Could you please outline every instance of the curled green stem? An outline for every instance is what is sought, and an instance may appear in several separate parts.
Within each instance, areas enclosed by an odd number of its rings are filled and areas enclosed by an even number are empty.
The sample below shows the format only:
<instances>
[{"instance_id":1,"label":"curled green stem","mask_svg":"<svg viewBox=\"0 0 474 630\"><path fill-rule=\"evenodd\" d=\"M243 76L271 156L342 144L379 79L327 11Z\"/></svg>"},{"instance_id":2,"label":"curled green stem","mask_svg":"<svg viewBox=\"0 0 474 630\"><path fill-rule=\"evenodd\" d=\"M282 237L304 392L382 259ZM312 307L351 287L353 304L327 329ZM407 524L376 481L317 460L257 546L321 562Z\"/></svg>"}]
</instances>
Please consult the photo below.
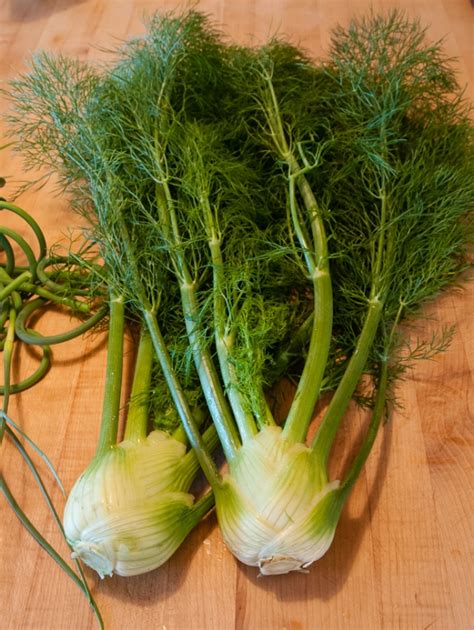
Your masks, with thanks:
<instances>
[{"instance_id":1,"label":"curled green stem","mask_svg":"<svg viewBox=\"0 0 474 630\"><path fill-rule=\"evenodd\" d=\"M51 351L48 345L41 345L42 356L39 364L36 370L30 375L17 383L10 383L10 393L15 394L26 390L38 383L47 373L51 365ZM0 384L0 395L5 395L5 386Z\"/></svg>"},{"instance_id":2,"label":"curled green stem","mask_svg":"<svg viewBox=\"0 0 474 630\"><path fill-rule=\"evenodd\" d=\"M75 338L83 334L95 326L108 312L108 305L101 306L97 311L86 320L74 328L68 331L54 335L38 337L34 331L27 327L27 321L35 311L41 308L46 304L44 298L36 298L25 305L19 312L16 323L16 334L24 343L38 345L53 345L65 342Z\"/></svg>"},{"instance_id":3,"label":"curled green stem","mask_svg":"<svg viewBox=\"0 0 474 630\"><path fill-rule=\"evenodd\" d=\"M9 241L4 235L0 233L0 249L4 251L6 256L5 269L7 274L9 275L13 274L15 267L15 257L13 249Z\"/></svg>"},{"instance_id":4,"label":"curled green stem","mask_svg":"<svg viewBox=\"0 0 474 630\"><path fill-rule=\"evenodd\" d=\"M46 256L46 241L43 232L38 224L29 213L14 204L4 201L0 201L0 210L6 209L22 218L30 227L36 236L39 248L38 260Z\"/></svg>"},{"instance_id":5,"label":"curled green stem","mask_svg":"<svg viewBox=\"0 0 474 630\"><path fill-rule=\"evenodd\" d=\"M28 263L28 270L30 271L32 279L35 280L36 276L37 259L36 259L32 249L31 248L24 238L12 229L5 226L0 226L0 234L5 235L17 243L26 256ZM23 268L18 268L22 271L26 270ZM8 279L11 281L11 278Z\"/></svg>"}]
</instances>

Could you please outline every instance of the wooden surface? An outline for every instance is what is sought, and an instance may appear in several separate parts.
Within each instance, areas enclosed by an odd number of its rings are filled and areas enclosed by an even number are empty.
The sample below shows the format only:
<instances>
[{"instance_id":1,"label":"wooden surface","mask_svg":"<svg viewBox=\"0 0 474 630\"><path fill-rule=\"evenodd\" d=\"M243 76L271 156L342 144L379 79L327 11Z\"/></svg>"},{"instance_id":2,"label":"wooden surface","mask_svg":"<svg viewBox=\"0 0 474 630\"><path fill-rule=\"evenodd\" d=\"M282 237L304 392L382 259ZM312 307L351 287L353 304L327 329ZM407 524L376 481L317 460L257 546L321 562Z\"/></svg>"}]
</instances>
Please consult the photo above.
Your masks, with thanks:
<instances>
[{"instance_id":1,"label":"wooden surface","mask_svg":"<svg viewBox=\"0 0 474 630\"><path fill-rule=\"evenodd\" d=\"M108 628L229 630L234 629L404 629L461 630L473 628L472 531L472 380L474 350L472 320L473 286L450 291L426 309L442 323L455 323L458 331L448 352L431 362L420 363L398 390L404 408L380 434L372 454L344 512L331 550L309 573L258 579L256 570L238 564L223 545L213 515L203 522L165 566L144 577L99 580L90 574L90 581ZM468 84L467 95L473 99L473 8L468 0L400 0L396 2L351 0L211 0L199 3L233 39L243 42L259 41L279 29L317 55L325 53L331 27L372 6L376 9L399 6L422 19L434 40L446 35L446 51L459 59L459 81ZM68 489L91 458L96 440L104 379L105 353L103 338L95 336L55 348L54 368L41 384L13 400L10 413L49 455ZM143 11L174 8L178 3L123 0L4 0L0 2L0 78L14 77L34 49L46 49L94 59L105 55L100 49L121 37L140 32ZM0 629L85 629L97 626L83 596L25 532L2 500L0 522ZM2 450L2 468L23 507L48 539L66 553L34 483L12 448L5 440ZM40 221L53 241L77 223L64 202L53 198L48 190L24 196L20 203ZM359 432L361 419L355 414L346 421L338 446L338 454ZM0 174L19 177L20 165L3 151L0 157ZM37 358L27 354L16 363L17 373L29 373ZM63 500L56 489L52 495L61 507ZM439 325L430 320L425 331Z\"/></svg>"}]
</instances>

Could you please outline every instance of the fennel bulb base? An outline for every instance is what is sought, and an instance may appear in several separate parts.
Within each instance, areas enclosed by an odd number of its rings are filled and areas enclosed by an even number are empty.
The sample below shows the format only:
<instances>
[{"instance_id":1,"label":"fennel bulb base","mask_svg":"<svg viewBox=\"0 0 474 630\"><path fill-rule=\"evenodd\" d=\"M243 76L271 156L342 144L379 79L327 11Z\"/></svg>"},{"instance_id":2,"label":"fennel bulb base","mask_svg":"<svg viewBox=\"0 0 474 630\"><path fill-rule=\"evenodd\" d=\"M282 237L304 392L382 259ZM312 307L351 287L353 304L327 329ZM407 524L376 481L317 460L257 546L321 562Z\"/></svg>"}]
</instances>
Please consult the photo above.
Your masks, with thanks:
<instances>
[{"instance_id":1,"label":"fennel bulb base","mask_svg":"<svg viewBox=\"0 0 474 630\"><path fill-rule=\"evenodd\" d=\"M73 547L73 552L71 555L72 558L81 560L85 564L97 572L102 580L105 576L112 576L113 574L114 566L109 557L109 550L100 545L85 541L78 541Z\"/></svg>"}]
</instances>

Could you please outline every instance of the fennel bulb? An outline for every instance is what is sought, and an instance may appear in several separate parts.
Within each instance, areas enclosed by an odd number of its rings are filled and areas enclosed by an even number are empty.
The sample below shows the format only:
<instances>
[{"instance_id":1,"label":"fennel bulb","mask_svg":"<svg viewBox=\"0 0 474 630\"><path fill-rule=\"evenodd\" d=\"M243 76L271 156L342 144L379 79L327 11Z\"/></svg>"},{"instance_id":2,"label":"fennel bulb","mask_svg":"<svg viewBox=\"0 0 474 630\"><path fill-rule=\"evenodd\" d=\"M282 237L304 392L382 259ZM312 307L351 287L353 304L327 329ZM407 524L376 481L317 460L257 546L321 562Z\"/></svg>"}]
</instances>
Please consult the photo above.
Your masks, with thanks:
<instances>
[{"instance_id":1,"label":"fennel bulb","mask_svg":"<svg viewBox=\"0 0 474 630\"><path fill-rule=\"evenodd\" d=\"M77 481L68 498L64 515L64 530L77 558L81 559L101 576L117 574L123 576L138 575L157 568L171 556L201 517L194 505L194 498L187 490L196 468L195 458L192 453L186 455L186 446L162 431L154 430L142 441L125 440L95 458Z\"/></svg>"},{"instance_id":2,"label":"fennel bulb","mask_svg":"<svg viewBox=\"0 0 474 630\"><path fill-rule=\"evenodd\" d=\"M225 476L221 487L215 492L217 513L223 537L229 549L239 560L251 566L258 566L262 575L282 574L295 570L303 570L324 555L332 542L344 498L339 489L339 481L327 482L325 470L316 466L310 448L300 443L293 443L286 439L280 427L264 427L254 438L244 444L235 458L229 464L229 474Z\"/></svg>"},{"instance_id":3,"label":"fennel bulb","mask_svg":"<svg viewBox=\"0 0 474 630\"><path fill-rule=\"evenodd\" d=\"M74 486L67 500L63 519L65 534L73 550L73 556L82 560L101 576L117 574L123 576L137 575L153 570L168 560L194 526L200 521L213 504L213 497L210 492L196 502L188 491L199 466L194 450L186 451L186 445L179 437L179 430L172 434L156 429L147 434L153 359L153 348L150 337L142 329L134 371L134 375L123 441L116 443L123 350L124 305L121 298L112 298L110 305L110 314L106 389L99 441L95 456ZM204 439L212 446L215 432L211 430Z\"/></svg>"}]
</instances>

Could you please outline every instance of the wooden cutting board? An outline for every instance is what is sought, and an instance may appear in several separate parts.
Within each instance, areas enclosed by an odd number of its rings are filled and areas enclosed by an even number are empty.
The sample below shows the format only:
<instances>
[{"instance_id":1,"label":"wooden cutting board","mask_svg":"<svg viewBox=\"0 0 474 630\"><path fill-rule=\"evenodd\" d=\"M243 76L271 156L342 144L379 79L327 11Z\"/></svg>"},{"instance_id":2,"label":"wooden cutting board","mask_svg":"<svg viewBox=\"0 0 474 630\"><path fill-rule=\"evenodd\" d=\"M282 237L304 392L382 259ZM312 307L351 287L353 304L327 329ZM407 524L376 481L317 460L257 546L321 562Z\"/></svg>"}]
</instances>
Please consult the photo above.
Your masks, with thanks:
<instances>
[{"instance_id":1,"label":"wooden cutting board","mask_svg":"<svg viewBox=\"0 0 474 630\"><path fill-rule=\"evenodd\" d=\"M165 566L143 577L100 580L89 573L92 589L109 629L211 630L396 629L466 630L473 628L472 517L472 380L474 349L472 320L473 284L449 291L425 309L435 319L424 323L425 334L441 324L457 324L456 336L448 351L431 362L420 363L398 390L402 408L383 429L341 519L332 548L308 573L258 579L256 570L240 565L224 547L213 515L200 525ZM422 20L434 40L446 35L446 52L459 59L459 80L467 85L466 96L473 99L473 8L468 0L400 0L396 2L350 0L206 0L199 4L235 42L259 42L278 30L317 56L324 54L332 27L373 6L375 10L398 6ZM91 458L96 440L104 382L105 354L104 336L94 335L54 348L54 370L37 386L13 399L10 414L51 458L68 490ZM117 0L3 0L0 5L0 76L3 81L19 72L34 49L60 51L83 58L103 58L103 48L114 44L115 40L142 31L141 20L144 11L176 8L177 2ZM97 627L83 595L26 533L2 498L0 524L0 629L83 629ZM1 452L3 470L17 498L33 522L64 555L66 551L29 472L7 440ZM22 196L21 202L44 227L52 243L61 236L66 243L70 228L78 222L65 203L44 190ZM354 412L345 423L337 448L336 461L360 431L362 418ZM0 155L0 174L20 178L21 165L4 151ZM36 365L37 357L26 353L15 362L16 374L28 373ZM51 482L52 496L59 506L64 505L60 493ZM53 330L51 321L44 321L42 331Z\"/></svg>"}]
</instances>

